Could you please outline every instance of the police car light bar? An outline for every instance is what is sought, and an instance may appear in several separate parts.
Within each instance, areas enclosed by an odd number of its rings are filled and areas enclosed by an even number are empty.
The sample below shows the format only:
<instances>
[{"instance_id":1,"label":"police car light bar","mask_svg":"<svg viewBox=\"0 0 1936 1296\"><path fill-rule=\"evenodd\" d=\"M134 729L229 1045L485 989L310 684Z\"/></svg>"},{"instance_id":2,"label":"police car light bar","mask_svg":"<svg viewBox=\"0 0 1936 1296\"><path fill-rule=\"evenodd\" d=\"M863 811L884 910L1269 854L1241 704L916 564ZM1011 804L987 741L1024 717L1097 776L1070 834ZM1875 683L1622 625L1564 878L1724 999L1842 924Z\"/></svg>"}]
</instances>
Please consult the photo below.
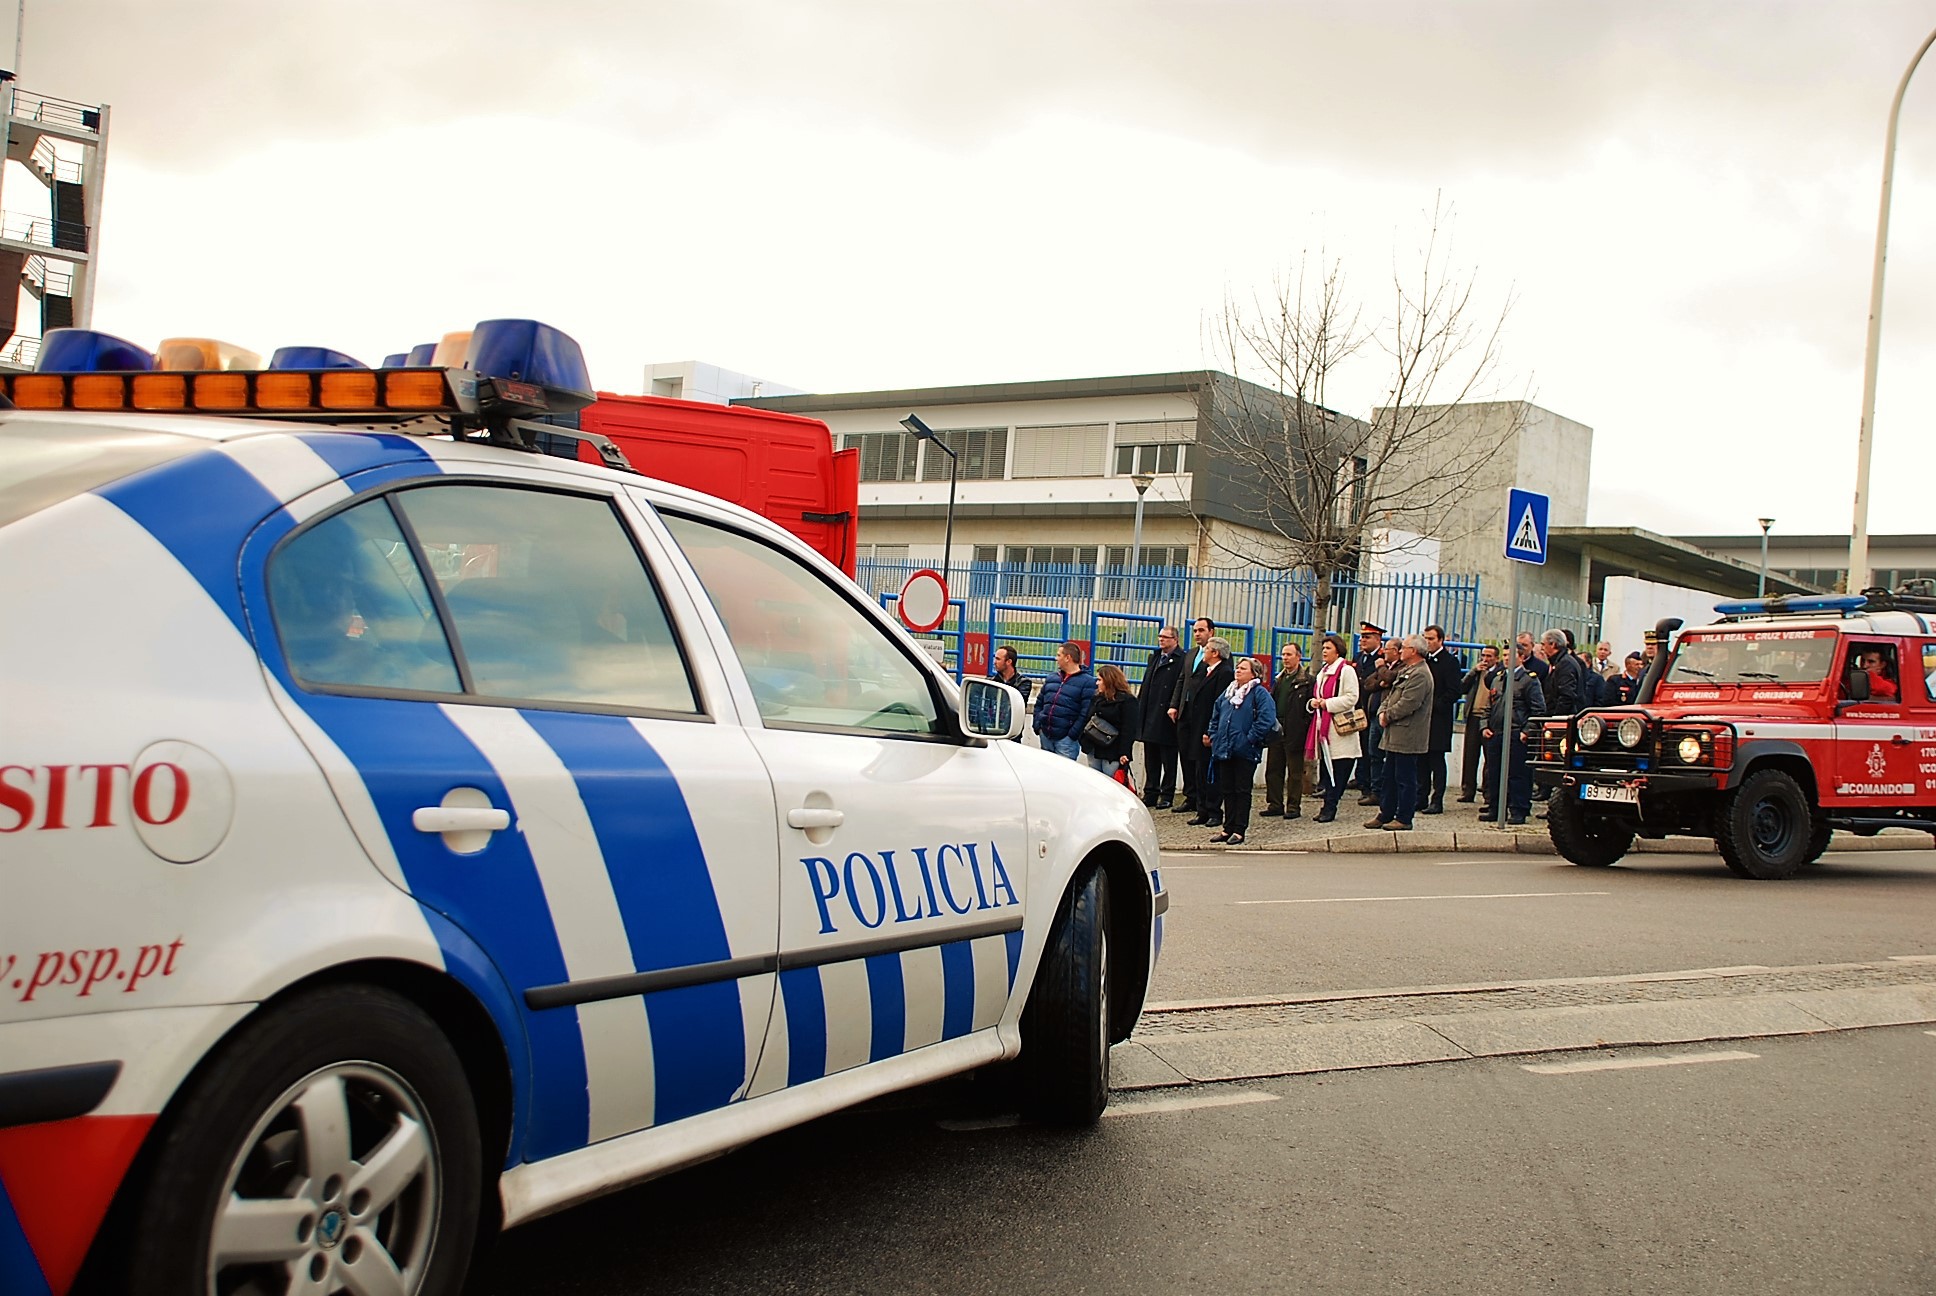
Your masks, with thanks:
<instances>
[{"instance_id":1,"label":"police car light bar","mask_svg":"<svg viewBox=\"0 0 1936 1296\"><path fill-rule=\"evenodd\" d=\"M247 352L207 339L173 339L163 345L171 362L193 359L207 368L181 370L125 340L88 330L60 329L48 333L34 373L0 376L0 391L19 409L160 412L271 416L411 418L447 414L458 436L477 428L497 440L515 419L574 413L595 397L580 347L560 330L530 320L490 320L470 331L464 367L417 363L372 370L340 352L308 347L279 349L268 369L228 367ZM425 344L409 354L434 355L438 344ZM528 437L512 435L509 441L528 447ZM462 334L446 337L446 355Z\"/></svg>"},{"instance_id":2,"label":"police car light bar","mask_svg":"<svg viewBox=\"0 0 1936 1296\"><path fill-rule=\"evenodd\" d=\"M1764 599L1714 605L1714 610L1725 616L1790 615L1833 613L1847 615L1864 608L1868 601L1863 595L1819 596L1800 597L1787 595L1779 595Z\"/></svg>"}]
</instances>

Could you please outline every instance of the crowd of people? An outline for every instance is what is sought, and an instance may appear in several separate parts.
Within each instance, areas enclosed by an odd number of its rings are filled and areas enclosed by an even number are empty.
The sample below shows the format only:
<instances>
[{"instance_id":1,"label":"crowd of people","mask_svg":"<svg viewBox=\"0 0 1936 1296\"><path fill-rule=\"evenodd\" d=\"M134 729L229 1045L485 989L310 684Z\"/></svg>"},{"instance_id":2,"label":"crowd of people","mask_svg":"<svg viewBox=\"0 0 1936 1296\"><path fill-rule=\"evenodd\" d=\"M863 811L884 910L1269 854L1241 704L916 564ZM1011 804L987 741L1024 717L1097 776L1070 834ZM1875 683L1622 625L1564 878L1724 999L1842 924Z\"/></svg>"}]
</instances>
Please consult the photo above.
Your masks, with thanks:
<instances>
[{"instance_id":1,"label":"crowd of people","mask_svg":"<svg viewBox=\"0 0 1936 1296\"><path fill-rule=\"evenodd\" d=\"M1505 714L1506 674L1499 649L1488 645L1471 665L1448 643L1442 626L1429 625L1420 634L1389 637L1380 625L1361 622L1356 652L1339 633L1320 636L1317 661L1307 663L1298 644L1285 643L1274 672L1256 658L1236 654L1210 618L1196 619L1187 649L1175 627L1163 626L1137 689L1113 663L1089 670L1083 643L1069 640L1057 650L1054 673L1038 685L1020 673L1013 646L995 648L990 676L1035 696L1032 725L1043 749L1086 762L1135 789L1133 749L1143 745L1141 796L1150 809L1192 815L1189 824L1215 829L1212 842L1240 845L1249 831L1257 767L1263 764L1265 804L1259 817L1301 818L1305 796L1317 798L1316 822L1333 822L1349 790L1373 812L1365 827L1407 832L1417 816L1444 814L1455 731L1464 725L1457 802L1482 801L1481 820L1523 825L1534 808L1528 741L1539 719L1634 701L1654 646L1617 658L1609 641L1581 652L1569 631L1521 632L1514 640L1510 715ZM1497 805L1502 758L1506 774L1505 805Z\"/></svg>"}]
</instances>

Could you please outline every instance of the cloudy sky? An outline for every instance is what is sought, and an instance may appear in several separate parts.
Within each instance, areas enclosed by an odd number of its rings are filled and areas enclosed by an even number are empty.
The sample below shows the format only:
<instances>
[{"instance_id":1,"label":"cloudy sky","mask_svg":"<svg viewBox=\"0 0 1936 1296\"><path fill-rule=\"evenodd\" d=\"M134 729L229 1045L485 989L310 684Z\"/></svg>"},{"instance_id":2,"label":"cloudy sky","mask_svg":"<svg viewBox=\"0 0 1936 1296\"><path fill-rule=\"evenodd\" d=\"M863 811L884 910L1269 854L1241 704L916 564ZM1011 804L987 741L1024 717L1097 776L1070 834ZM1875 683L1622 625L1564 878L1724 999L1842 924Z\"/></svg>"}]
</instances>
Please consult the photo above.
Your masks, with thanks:
<instances>
[{"instance_id":1,"label":"cloudy sky","mask_svg":"<svg viewBox=\"0 0 1936 1296\"><path fill-rule=\"evenodd\" d=\"M1163 371L1210 364L1205 328L1227 294L1246 295L1307 254L1336 258L1372 322L1383 314L1394 269L1413 266L1436 203L1450 211L1454 263L1476 278L1478 310L1509 310L1501 388L1595 428L1592 523L1697 532L1848 531L1883 137L1890 98L1936 7L1876 0L1407 2L972 0L547 0L28 0L21 82L30 91L113 106L95 324L139 341L206 332L265 352L285 342L333 345L370 359L494 315L542 317L578 337L602 389L639 391L645 363L695 358L818 392ZM1936 58L1907 97L1898 160L1875 452L1873 531L1936 531L1926 500L1936 471ZM1389 379L1370 361L1339 377L1331 403L1363 415ZM8 182L5 206L23 211L31 187Z\"/></svg>"}]
</instances>

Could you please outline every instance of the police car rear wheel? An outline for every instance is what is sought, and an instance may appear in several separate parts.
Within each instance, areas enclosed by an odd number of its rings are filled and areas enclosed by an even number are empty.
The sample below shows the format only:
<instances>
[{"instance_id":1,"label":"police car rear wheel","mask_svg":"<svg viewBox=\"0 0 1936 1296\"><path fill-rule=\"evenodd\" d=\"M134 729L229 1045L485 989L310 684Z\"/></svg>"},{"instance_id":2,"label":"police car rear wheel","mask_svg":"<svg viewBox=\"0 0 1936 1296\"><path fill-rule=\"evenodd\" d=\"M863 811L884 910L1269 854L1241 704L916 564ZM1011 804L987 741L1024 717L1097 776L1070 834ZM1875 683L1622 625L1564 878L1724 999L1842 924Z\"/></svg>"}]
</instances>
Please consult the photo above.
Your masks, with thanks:
<instances>
[{"instance_id":1,"label":"police car rear wheel","mask_svg":"<svg viewBox=\"0 0 1936 1296\"><path fill-rule=\"evenodd\" d=\"M1814 816L1803 791L1788 773L1774 769L1761 769L1747 776L1718 816L1716 841L1724 860L1738 875L1761 880L1777 880L1794 876L1808 859Z\"/></svg>"},{"instance_id":2,"label":"police car rear wheel","mask_svg":"<svg viewBox=\"0 0 1936 1296\"><path fill-rule=\"evenodd\" d=\"M1107 1101L1109 1076L1109 969L1107 880L1093 864L1080 873L1063 898L1022 1021L1023 1048L1021 1059L1024 1112L1033 1119L1058 1125L1087 1126L1096 1123Z\"/></svg>"},{"instance_id":3,"label":"police car rear wheel","mask_svg":"<svg viewBox=\"0 0 1936 1296\"><path fill-rule=\"evenodd\" d=\"M1608 867L1624 856L1630 849L1635 835L1631 827L1604 816L1589 818L1583 806L1566 795L1566 788L1555 792L1549 811L1549 835L1559 853L1573 864L1590 867Z\"/></svg>"},{"instance_id":4,"label":"police car rear wheel","mask_svg":"<svg viewBox=\"0 0 1936 1296\"><path fill-rule=\"evenodd\" d=\"M247 1026L207 1066L162 1140L130 1238L129 1289L137 1293L393 1291L418 1296L444 1296L461 1290L477 1227L482 1175L476 1115L462 1066L434 1023L412 1004L379 989L340 986L302 997Z\"/></svg>"}]
</instances>

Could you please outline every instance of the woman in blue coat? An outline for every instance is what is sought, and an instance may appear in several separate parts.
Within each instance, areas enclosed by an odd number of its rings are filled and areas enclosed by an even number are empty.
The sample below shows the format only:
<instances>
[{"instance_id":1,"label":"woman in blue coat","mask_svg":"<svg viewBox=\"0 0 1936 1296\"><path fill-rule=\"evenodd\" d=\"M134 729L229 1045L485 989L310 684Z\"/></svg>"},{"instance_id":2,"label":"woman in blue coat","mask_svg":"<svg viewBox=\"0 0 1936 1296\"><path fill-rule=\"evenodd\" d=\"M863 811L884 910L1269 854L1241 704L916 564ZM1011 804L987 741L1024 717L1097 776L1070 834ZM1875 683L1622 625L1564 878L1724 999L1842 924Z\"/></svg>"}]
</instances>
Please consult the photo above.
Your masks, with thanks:
<instances>
[{"instance_id":1,"label":"woman in blue coat","mask_svg":"<svg viewBox=\"0 0 1936 1296\"><path fill-rule=\"evenodd\" d=\"M1222 829L1211 840L1232 845L1242 844L1248 827L1255 770L1265 745L1271 740L1278 720L1270 692L1259 683L1255 661L1246 656L1235 658L1235 680L1216 700L1209 732L1211 760L1223 809Z\"/></svg>"}]
</instances>

